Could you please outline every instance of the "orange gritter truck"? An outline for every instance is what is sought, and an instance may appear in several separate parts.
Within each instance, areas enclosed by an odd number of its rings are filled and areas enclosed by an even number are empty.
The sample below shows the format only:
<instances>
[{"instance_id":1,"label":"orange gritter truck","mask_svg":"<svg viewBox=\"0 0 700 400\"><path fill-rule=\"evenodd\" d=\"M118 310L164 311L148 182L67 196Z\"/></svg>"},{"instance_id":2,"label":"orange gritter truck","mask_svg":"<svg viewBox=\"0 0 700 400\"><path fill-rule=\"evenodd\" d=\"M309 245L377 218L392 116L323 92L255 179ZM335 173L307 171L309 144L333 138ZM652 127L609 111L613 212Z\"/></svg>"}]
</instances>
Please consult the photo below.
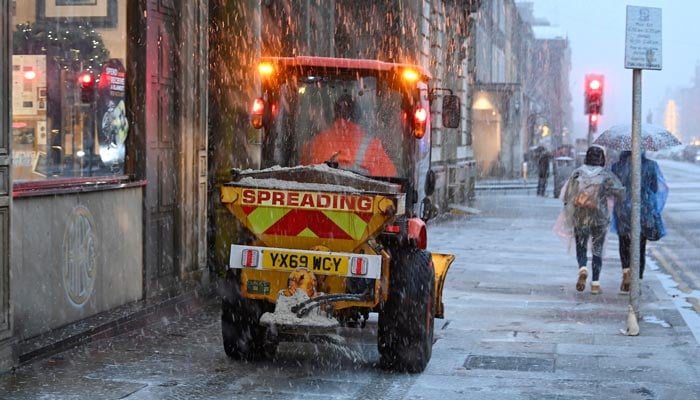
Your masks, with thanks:
<instances>
[{"instance_id":1,"label":"orange gritter truck","mask_svg":"<svg viewBox=\"0 0 700 400\"><path fill-rule=\"evenodd\" d=\"M260 60L261 96L255 100L251 112L251 124L262 133L262 170L232 170L231 180L220 187L222 203L238 220L244 233L230 247L229 264L220 290L222 298L222 331L224 350L233 359L249 359L273 356L280 341L338 341L338 328L348 326L365 327L371 313L375 313L378 351L382 368L399 371L422 372L431 358L435 317L443 319L442 288L454 256L429 252L426 221L437 214L431 199L435 186L435 174L430 170L431 106L440 98L443 128L456 128L460 120L460 98L451 94L437 95L442 89L429 87L430 74L419 66L370 60L311 57L273 57ZM352 98L351 120L364 135L354 155L358 162L346 164L335 158L345 150L343 142L325 144L331 156L323 162L304 165L305 153L316 136L333 125L338 112L337 100ZM372 173L373 156L367 156L370 142L384 150L393 165L392 175Z\"/></svg>"}]
</instances>

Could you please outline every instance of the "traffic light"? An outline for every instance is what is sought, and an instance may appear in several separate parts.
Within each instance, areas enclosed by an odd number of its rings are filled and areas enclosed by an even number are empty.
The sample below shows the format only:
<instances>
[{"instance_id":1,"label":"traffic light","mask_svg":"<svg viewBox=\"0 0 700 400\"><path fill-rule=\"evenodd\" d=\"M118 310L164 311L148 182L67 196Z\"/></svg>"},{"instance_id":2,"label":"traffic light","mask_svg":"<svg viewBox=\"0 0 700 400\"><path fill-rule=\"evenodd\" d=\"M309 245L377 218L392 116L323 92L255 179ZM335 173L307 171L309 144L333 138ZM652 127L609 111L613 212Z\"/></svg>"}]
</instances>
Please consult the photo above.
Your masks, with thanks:
<instances>
[{"instance_id":1,"label":"traffic light","mask_svg":"<svg viewBox=\"0 0 700 400\"><path fill-rule=\"evenodd\" d=\"M602 114L603 106L604 76L599 74L587 74L585 77L584 100L584 114Z\"/></svg>"},{"instance_id":2,"label":"traffic light","mask_svg":"<svg viewBox=\"0 0 700 400\"><path fill-rule=\"evenodd\" d=\"M593 133L597 132L597 127L599 119L599 115L597 114L589 114L589 121L590 131Z\"/></svg>"},{"instance_id":3,"label":"traffic light","mask_svg":"<svg viewBox=\"0 0 700 400\"><path fill-rule=\"evenodd\" d=\"M92 103L95 98L95 79L94 75L90 72L82 72L78 78L78 82L80 90L80 98L82 103Z\"/></svg>"}]
</instances>

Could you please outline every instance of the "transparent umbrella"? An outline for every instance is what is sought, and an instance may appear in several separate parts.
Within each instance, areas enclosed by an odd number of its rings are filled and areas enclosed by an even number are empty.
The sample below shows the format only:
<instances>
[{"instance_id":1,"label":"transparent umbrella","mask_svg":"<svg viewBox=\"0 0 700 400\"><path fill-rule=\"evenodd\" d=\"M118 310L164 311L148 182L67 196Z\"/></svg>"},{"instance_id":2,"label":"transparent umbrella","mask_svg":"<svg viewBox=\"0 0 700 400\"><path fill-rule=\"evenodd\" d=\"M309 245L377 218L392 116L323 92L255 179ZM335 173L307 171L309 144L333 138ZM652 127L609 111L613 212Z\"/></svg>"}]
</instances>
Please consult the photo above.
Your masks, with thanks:
<instances>
[{"instance_id":1,"label":"transparent umbrella","mask_svg":"<svg viewBox=\"0 0 700 400\"><path fill-rule=\"evenodd\" d=\"M669 131L662 127L656 125L643 123L641 129L640 141L642 150L652 151L656 151L670 147L680 145L681 141L677 138ZM618 151L631 150L631 144L632 128L631 124L614 125L602 133L592 143L605 147L609 149Z\"/></svg>"}]
</instances>

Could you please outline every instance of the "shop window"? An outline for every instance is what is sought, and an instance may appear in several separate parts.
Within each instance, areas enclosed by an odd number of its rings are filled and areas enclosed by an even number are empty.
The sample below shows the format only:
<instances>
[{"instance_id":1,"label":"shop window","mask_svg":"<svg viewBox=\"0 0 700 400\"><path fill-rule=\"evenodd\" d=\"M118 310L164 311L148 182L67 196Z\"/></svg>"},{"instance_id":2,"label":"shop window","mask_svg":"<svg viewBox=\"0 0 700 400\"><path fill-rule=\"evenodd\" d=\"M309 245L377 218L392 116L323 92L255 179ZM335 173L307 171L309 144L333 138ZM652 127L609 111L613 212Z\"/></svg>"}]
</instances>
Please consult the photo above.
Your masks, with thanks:
<instances>
[{"instance_id":1,"label":"shop window","mask_svg":"<svg viewBox=\"0 0 700 400\"><path fill-rule=\"evenodd\" d=\"M125 142L130 130L126 110L127 101L125 88L126 30L126 0L37 0L16 2L13 17L12 98L12 158L15 189L25 186L40 187L55 184L79 184L95 177L110 177L116 179L123 177L126 152Z\"/></svg>"}]
</instances>

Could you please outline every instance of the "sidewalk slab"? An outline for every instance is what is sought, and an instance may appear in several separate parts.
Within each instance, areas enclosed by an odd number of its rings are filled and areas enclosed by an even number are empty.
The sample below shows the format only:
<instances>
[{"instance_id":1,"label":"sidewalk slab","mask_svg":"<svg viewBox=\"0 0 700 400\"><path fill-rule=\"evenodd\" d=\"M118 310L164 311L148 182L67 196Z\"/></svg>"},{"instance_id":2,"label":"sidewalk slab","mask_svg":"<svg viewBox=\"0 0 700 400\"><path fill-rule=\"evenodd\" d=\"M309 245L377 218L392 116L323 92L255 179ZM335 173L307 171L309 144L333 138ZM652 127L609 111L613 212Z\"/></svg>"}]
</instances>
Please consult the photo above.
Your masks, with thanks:
<instances>
[{"instance_id":1,"label":"sidewalk slab","mask_svg":"<svg viewBox=\"0 0 700 400\"><path fill-rule=\"evenodd\" d=\"M576 292L575 285L578 267L574 254L568 252L567 245L550 230L562 206L559 200L522 192L506 194L479 193L473 208L481 210L478 214L449 216L430 223L429 248L437 252L453 252L457 257L447 276L443 297L446 320L436 322L436 341L432 361L411 392L414 397L424 395L432 398L517 399L549 398L576 399L647 399L700 398L700 345L662 282L664 277L649 255L640 300L640 337L624 336L629 296L619 294L621 270L616 237L609 236L601 275L602 295L590 295L590 276L585 292Z\"/></svg>"}]
</instances>

